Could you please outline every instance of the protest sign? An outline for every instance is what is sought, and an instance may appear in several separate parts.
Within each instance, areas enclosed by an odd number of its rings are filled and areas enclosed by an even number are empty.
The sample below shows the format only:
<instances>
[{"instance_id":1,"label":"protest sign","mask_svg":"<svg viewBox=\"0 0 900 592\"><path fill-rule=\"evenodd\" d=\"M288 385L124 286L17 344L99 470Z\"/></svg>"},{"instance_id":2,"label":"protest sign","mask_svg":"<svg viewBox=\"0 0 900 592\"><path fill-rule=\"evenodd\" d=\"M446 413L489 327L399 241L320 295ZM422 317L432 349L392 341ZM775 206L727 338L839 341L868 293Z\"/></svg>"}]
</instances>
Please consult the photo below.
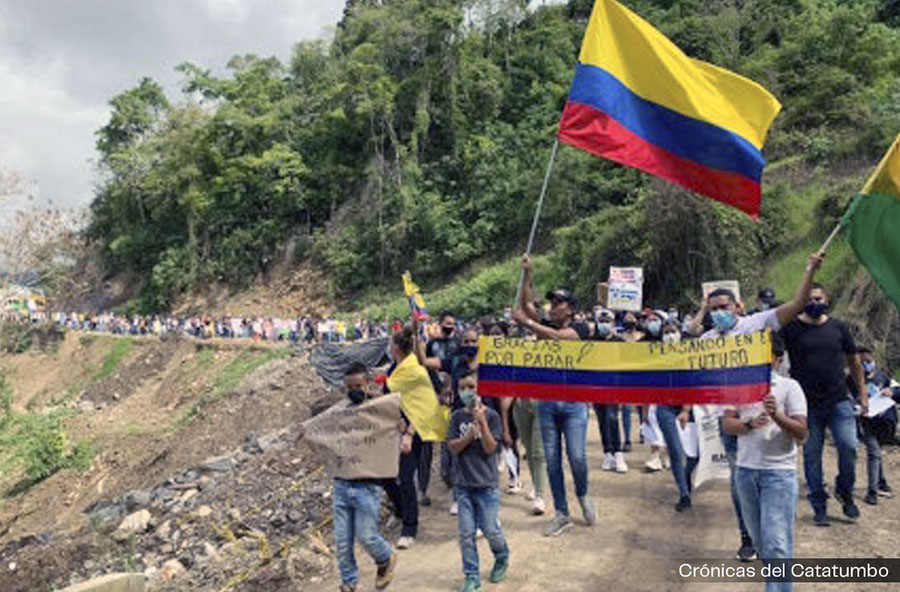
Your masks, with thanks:
<instances>
[{"instance_id":1,"label":"protest sign","mask_svg":"<svg viewBox=\"0 0 900 592\"><path fill-rule=\"evenodd\" d=\"M742 302L739 282L735 280L721 280L702 283L702 291L704 300L714 290L721 288L730 290L735 296L735 297L738 302Z\"/></svg>"},{"instance_id":2,"label":"protest sign","mask_svg":"<svg viewBox=\"0 0 900 592\"><path fill-rule=\"evenodd\" d=\"M883 413L896 405L896 404L892 397L886 396L878 389L870 389L867 417L873 418Z\"/></svg>"},{"instance_id":3,"label":"protest sign","mask_svg":"<svg viewBox=\"0 0 900 592\"><path fill-rule=\"evenodd\" d=\"M697 431L699 457L692 481L695 488L707 481L715 479L730 479L730 470L728 460L720 437L718 407L709 405L697 405L692 408Z\"/></svg>"},{"instance_id":4,"label":"protest sign","mask_svg":"<svg viewBox=\"0 0 900 592\"><path fill-rule=\"evenodd\" d=\"M607 289L607 307L613 310L639 312L642 308L643 270L639 267L610 267L609 278Z\"/></svg>"},{"instance_id":5,"label":"protest sign","mask_svg":"<svg viewBox=\"0 0 900 592\"><path fill-rule=\"evenodd\" d=\"M335 477L346 479L392 478L397 476L399 463L399 434L396 427L400 417L400 394L388 394L368 400L358 405L351 405L349 401L340 402L319 415L308 420L303 424L307 441L326 450L331 458Z\"/></svg>"},{"instance_id":6,"label":"protest sign","mask_svg":"<svg viewBox=\"0 0 900 592\"><path fill-rule=\"evenodd\" d=\"M479 342L479 394L487 396L508 396L558 400L644 404L745 404L759 401L769 392L771 365L771 335L765 332L710 339L688 340L676 343L642 342L633 343L588 341L527 340L518 338L482 337Z\"/></svg>"}]
</instances>

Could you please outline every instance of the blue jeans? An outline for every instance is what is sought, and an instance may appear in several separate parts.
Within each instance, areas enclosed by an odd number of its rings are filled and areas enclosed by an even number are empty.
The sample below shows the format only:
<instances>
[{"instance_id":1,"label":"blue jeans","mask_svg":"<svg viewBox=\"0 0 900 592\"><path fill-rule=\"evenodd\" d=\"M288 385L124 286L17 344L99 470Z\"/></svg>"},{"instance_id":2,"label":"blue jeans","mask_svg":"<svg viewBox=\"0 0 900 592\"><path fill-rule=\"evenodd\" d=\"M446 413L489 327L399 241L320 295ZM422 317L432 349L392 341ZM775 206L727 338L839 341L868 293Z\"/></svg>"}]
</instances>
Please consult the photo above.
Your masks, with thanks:
<instances>
[{"instance_id":1,"label":"blue jeans","mask_svg":"<svg viewBox=\"0 0 900 592\"><path fill-rule=\"evenodd\" d=\"M677 413L668 406L660 405L656 408L657 420L668 450L671 470L681 497L690 495L692 488L691 475L699 460L697 457L687 457L684 453L676 424Z\"/></svg>"},{"instance_id":2,"label":"blue jeans","mask_svg":"<svg viewBox=\"0 0 900 592\"><path fill-rule=\"evenodd\" d=\"M369 555L379 564L387 562L390 558L393 551L389 543L383 538L378 529L378 522L382 493L382 486L373 483L335 479L333 499L333 524L338 563L342 583L354 586L358 583L358 569L354 554L354 542L358 540Z\"/></svg>"},{"instance_id":3,"label":"blue jeans","mask_svg":"<svg viewBox=\"0 0 900 592\"><path fill-rule=\"evenodd\" d=\"M594 404L594 409L597 417L604 453L614 453L622 451L619 428L618 417L619 405L611 404Z\"/></svg>"},{"instance_id":4,"label":"blue jeans","mask_svg":"<svg viewBox=\"0 0 900 592\"><path fill-rule=\"evenodd\" d=\"M622 420L623 440L624 444L631 444L631 425L632 405L621 405Z\"/></svg>"},{"instance_id":5,"label":"blue jeans","mask_svg":"<svg viewBox=\"0 0 900 592\"><path fill-rule=\"evenodd\" d=\"M730 483L732 502L736 514L739 530L742 538L747 537L752 538L743 519L741 504L739 497L735 471L736 467L737 450L738 444L736 435L726 433L723 429L722 424L722 416L719 419L719 430L720 436L729 466L730 472Z\"/></svg>"},{"instance_id":6,"label":"blue jeans","mask_svg":"<svg viewBox=\"0 0 900 592\"><path fill-rule=\"evenodd\" d=\"M884 476L881 447L874 429L870 418L861 418L860 423L860 435L866 448L867 454L867 462L868 492L877 492L880 486L886 485L886 480Z\"/></svg>"},{"instance_id":7,"label":"blue jeans","mask_svg":"<svg viewBox=\"0 0 900 592\"><path fill-rule=\"evenodd\" d=\"M836 480L835 493L839 495L852 495L855 479L855 467L857 456L857 425L852 403L848 397L829 404L809 406L807 421L809 436L803 451L803 461L805 477L808 489L808 498L815 511L825 511L826 503L822 465L825 426L830 429L838 452L838 474Z\"/></svg>"},{"instance_id":8,"label":"blue jeans","mask_svg":"<svg viewBox=\"0 0 900 592\"><path fill-rule=\"evenodd\" d=\"M586 496L588 491L588 469L586 455L586 435L588 420L588 406L582 403L555 401L540 401L537 407L547 467L547 471L555 510L559 514L569 516L562 465L561 437L565 437L567 453L575 485L576 495L580 498Z\"/></svg>"},{"instance_id":9,"label":"blue jeans","mask_svg":"<svg viewBox=\"0 0 900 592\"><path fill-rule=\"evenodd\" d=\"M494 555L496 561L506 561L509 557L509 550L501 528L498 515L499 507L499 487L471 487L457 486L454 491L458 505L458 519L459 541L464 573L467 578L480 579L479 560L476 542L476 530L480 527Z\"/></svg>"},{"instance_id":10,"label":"blue jeans","mask_svg":"<svg viewBox=\"0 0 900 592\"><path fill-rule=\"evenodd\" d=\"M736 467L735 478L743 514L755 547L763 563L776 564L781 560L791 559L793 555L793 542L798 486L796 471L792 469L775 469L765 470ZM782 582L767 581L766 588L767 592L791 591L792 586L790 581ZM785 573L790 576L790 568L786 567Z\"/></svg>"}]
</instances>

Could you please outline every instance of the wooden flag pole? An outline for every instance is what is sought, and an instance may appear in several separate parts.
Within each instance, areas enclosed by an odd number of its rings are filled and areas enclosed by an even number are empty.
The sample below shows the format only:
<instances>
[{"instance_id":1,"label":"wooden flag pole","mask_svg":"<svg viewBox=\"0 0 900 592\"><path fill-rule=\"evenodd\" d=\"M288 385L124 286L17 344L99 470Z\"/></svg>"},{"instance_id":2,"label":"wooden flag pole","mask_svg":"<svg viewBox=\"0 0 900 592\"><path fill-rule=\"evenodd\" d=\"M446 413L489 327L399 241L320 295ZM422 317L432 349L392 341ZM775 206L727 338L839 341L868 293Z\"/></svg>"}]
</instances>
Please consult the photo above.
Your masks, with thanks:
<instances>
[{"instance_id":1,"label":"wooden flag pole","mask_svg":"<svg viewBox=\"0 0 900 592\"><path fill-rule=\"evenodd\" d=\"M559 145L559 140L557 137L554 142L549 160L546 169L544 178L530 232L526 249L526 254L530 255L532 250L545 196L548 186L550 176L555 160ZM517 290L513 306L514 308L519 306L524 283L524 270L520 272Z\"/></svg>"},{"instance_id":2,"label":"wooden flag pole","mask_svg":"<svg viewBox=\"0 0 900 592\"><path fill-rule=\"evenodd\" d=\"M843 218L836 226L824 243L823 243L818 252L820 256L824 255L826 251L830 245L837 236L843 227Z\"/></svg>"}]
</instances>

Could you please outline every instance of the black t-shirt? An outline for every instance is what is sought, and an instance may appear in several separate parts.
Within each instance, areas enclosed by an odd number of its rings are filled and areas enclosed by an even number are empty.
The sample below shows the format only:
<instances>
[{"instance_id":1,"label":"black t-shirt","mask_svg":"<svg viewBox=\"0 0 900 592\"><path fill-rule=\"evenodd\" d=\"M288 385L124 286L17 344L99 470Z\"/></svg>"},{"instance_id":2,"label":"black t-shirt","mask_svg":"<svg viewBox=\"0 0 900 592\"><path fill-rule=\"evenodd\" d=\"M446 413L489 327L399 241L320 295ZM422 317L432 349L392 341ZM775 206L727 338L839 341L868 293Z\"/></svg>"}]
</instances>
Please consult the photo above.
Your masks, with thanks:
<instances>
[{"instance_id":1,"label":"black t-shirt","mask_svg":"<svg viewBox=\"0 0 900 592\"><path fill-rule=\"evenodd\" d=\"M819 405L833 402L847 396L847 387L844 370L846 365L846 356L856 352L856 345L848 328L843 322L829 318L823 325L808 324L798 320L794 320L782 329L781 334L784 340L791 367L791 377L798 381L807 397L809 405Z\"/></svg>"},{"instance_id":2,"label":"black t-shirt","mask_svg":"<svg viewBox=\"0 0 900 592\"><path fill-rule=\"evenodd\" d=\"M426 345L425 354L427 358L437 358L441 361L442 365L444 361L452 358L458 356L460 344L459 340L454 337L449 338L442 338L430 340ZM436 392L440 392L441 386L441 382L438 372L429 368L428 371L432 384Z\"/></svg>"},{"instance_id":3,"label":"black t-shirt","mask_svg":"<svg viewBox=\"0 0 900 592\"><path fill-rule=\"evenodd\" d=\"M456 337L447 338L443 338L433 339L428 342L426 346L426 357L438 358L442 360L457 354L460 346L460 342Z\"/></svg>"},{"instance_id":4,"label":"black t-shirt","mask_svg":"<svg viewBox=\"0 0 900 592\"><path fill-rule=\"evenodd\" d=\"M502 430L500 416L491 408L486 408L485 412L488 426L498 445L494 453L489 454L485 452L480 438L475 440L457 456L452 464L453 468L453 481L455 485L466 487L497 487L499 482L497 455L499 451ZM474 420L472 415L466 408L457 410L452 414L448 431L448 439L453 440L462 437L470 428Z\"/></svg>"},{"instance_id":5,"label":"black t-shirt","mask_svg":"<svg viewBox=\"0 0 900 592\"><path fill-rule=\"evenodd\" d=\"M574 329L578 336L579 340L590 340L590 328L585 324L577 323L575 324L570 324L568 328ZM560 331L563 328L549 320L542 320L540 324Z\"/></svg>"}]
</instances>

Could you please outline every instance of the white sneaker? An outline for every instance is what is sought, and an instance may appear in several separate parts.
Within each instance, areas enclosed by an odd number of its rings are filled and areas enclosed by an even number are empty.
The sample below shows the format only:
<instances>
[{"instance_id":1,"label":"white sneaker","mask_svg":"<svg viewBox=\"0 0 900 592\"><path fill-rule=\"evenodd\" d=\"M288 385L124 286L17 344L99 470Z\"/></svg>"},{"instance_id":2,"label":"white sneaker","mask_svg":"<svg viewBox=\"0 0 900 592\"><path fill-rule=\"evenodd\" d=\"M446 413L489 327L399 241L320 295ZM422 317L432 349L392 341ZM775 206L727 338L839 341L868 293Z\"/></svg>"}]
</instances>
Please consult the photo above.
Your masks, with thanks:
<instances>
[{"instance_id":1,"label":"white sneaker","mask_svg":"<svg viewBox=\"0 0 900 592\"><path fill-rule=\"evenodd\" d=\"M484 537L484 533L483 533L482 529L478 528L477 530L476 528L476 539L480 539Z\"/></svg>"},{"instance_id":2,"label":"white sneaker","mask_svg":"<svg viewBox=\"0 0 900 592\"><path fill-rule=\"evenodd\" d=\"M414 544L415 540L413 537L405 536L401 536L398 540L396 547L401 550L405 550L408 549Z\"/></svg>"},{"instance_id":3,"label":"white sneaker","mask_svg":"<svg viewBox=\"0 0 900 592\"><path fill-rule=\"evenodd\" d=\"M647 472L654 472L661 471L663 468L662 460L658 454L653 454L649 460L645 462L644 467Z\"/></svg>"},{"instance_id":4,"label":"white sneaker","mask_svg":"<svg viewBox=\"0 0 900 592\"><path fill-rule=\"evenodd\" d=\"M537 516L538 515L543 515L546 511L545 504L544 500L540 497L535 496L532 507L532 514Z\"/></svg>"},{"instance_id":5,"label":"white sneaker","mask_svg":"<svg viewBox=\"0 0 900 592\"><path fill-rule=\"evenodd\" d=\"M615 471L618 473L627 473L628 469L624 456L623 452L616 452L614 455Z\"/></svg>"},{"instance_id":6,"label":"white sneaker","mask_svg":"<svg viewBox=\"0 0 900 592\"><path fill-rule=\"evenodd\" d=\"M526 501L533 501L537 498L536 497L535 491L532 486L528 491L525 496Z\"/></svg>"},{"instance_id":7,"label":"white sneaker","mask_svg":"<svg viewBox=\"0 0 900 592\"><path fill-rule=\"evenodd\" d=\"M662 466L665 470L670 468L670 463L668 455L668 453L664 453L666 454L661 454L661 460Z\"/></svg>"},{"instance_id":8,"label":"white sneaker","mask_svg":"<svg viewBox=\"0 0 900 592\"><path fill-rule=\"evenodd\" d=\"M507 490L507 494L514 495L520 493L522 490L522 486L520 482L509 483Z\"/></svg>"},{"instance_id":9,"label":"white sneaker","mask_svg":"<svg viewBox=\"0 0 900 592\"><path fill-rule=\"evenodd\" d=\"M452 515L458 515L458 503L456 502L452 502L452 503L449 510L449 514Z\"/></svg>"},{"instance_id":10,"label":"white sneaker","mask_svg":"<svg viewBox=\"0 0 900 592\"><path fill-rule=\"evenodd\" d=\"M611 471L615 469L616 465L615 457L613 453L605 453L603 462L600 470L607 471Z\"/></svg>"}]
</instances>

